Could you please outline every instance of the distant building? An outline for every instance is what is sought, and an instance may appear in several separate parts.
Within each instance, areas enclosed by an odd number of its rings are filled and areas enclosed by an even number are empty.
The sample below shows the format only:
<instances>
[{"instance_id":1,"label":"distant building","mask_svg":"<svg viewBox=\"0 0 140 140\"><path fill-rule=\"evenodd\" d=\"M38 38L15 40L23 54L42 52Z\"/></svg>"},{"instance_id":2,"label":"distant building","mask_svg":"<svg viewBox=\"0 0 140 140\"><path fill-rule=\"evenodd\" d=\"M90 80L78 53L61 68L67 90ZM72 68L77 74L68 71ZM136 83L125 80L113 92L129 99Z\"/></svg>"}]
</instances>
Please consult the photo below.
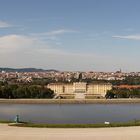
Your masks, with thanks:
<instances>
[{"instance_id":1,"label":"distant building","mask_svg":"<svg viewBox=\"0 0 140 140\"><path fill-rule=\"evenodd\" d=\"M114 88L121 89L140 89L140 85L121 85L117 86L113 86Z\"/></svg>"},{"instance_id":2,"label":"distant building","mask_svg":"<svg viewBox=\"0 0 140 140\"><path fill-rule=\"evenodd\" d=\"M107 90L113 89L112 88L112 84L108 83L96 83L96 84L94 83L88 84L85 82L75 82L73 83L52 83L47 86L47 88L49 88L55 92L58 96L66 97L72 95L75 97L73 98L85 98L87 96L104 97L105 97Z\"/></svg>"}]
</instances>

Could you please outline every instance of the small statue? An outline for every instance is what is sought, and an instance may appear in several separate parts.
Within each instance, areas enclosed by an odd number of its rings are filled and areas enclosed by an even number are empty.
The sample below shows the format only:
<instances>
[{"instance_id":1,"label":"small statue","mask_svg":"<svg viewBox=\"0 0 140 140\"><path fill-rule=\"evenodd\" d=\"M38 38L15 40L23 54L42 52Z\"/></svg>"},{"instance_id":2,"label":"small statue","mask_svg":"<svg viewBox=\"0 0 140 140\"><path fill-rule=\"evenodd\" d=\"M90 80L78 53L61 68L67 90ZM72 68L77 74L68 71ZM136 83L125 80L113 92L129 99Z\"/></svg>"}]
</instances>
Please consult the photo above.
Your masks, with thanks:
<instances>
[{"instance_id":1,"label":"small statue","mask_svg":"<svg viewBox=\"0 0 140 140\"><path fill-rule=\"evenodd\" d=\"M16 115L15 119L15 123L19 123L19 115Z\"/></svg>"}]
</instances>

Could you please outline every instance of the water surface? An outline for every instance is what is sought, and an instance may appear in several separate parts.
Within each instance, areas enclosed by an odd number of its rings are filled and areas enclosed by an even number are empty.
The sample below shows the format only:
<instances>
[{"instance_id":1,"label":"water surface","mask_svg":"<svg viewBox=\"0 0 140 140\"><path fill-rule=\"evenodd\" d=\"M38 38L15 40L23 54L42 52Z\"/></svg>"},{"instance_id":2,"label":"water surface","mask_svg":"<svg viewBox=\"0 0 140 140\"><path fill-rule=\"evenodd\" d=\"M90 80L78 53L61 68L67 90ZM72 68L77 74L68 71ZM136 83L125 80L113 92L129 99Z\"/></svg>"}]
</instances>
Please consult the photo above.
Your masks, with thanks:
<instances>
[{"instance_id":1,"label":"water surface","mask_svg":"<svg viewBox=\"0 0 140 140\"><path fill-rule=\"evenodd\" d=\"M125 122L137 120L140 120L140 104L61 104L63 105L55 104L0 104L0 120L14 120L14 119L17 114L19 115L21 120L24 121L36 123L41 123L62 124L87 124L100 123L104 123L105 121L114 122Z\"/></svg>"}]
</instances>

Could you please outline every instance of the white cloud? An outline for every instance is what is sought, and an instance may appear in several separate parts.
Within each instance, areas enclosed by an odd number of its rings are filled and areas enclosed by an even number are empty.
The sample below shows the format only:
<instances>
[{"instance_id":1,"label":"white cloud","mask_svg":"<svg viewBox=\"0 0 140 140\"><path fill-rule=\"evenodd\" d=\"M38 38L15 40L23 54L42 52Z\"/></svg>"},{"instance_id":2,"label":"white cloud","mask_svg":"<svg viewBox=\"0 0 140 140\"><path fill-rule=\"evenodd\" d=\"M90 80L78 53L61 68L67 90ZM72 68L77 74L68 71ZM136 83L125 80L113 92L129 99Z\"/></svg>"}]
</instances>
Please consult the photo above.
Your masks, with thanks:
<instances>
[{"instance_id":1,"label":"white cloud","mask_svg":"<svg viewBox=\"0 0 140 140\"><path fill-rule=\"evenodd\" d=\"M49 46L46 42L43 42L39 39L28 36L17 35L15 34L10 34L12 35L1 36L0 39L0 65L3 67L36 67L49 68L64 69L70 70L75 69L85 68L96 65L95 64L94 60L102 61L98 63L101 63L104 58L102 55L97 55L90 53L80 53L82 52L76 53L70 52L56 48L53 48L53 46Z\"/></svg>"},{"instance_id":2,"label":"white cloud","mask_svg":"<svg viewBox=\"0 0 140 140\"><path fill-rule=\"evenodd\" d=\"M5 52L11 52L19 50L19 49L27 47L33 44L34 40L31 38L27 38L29 37L19 35L11 34L12 35L8 35L0 37L0 51L1 49L0 53Z\"/></svg>"},{"instance_id":3,"label":"white cloud","mask_svg":"<svg viewBox=\"0 0 140 140\"><path fill-rule=\"evenodd\" d=\"M37 36L45 36L52 37L60 35L67 33L75 33L78 31L67 29L61 29L57 30L54 30L49 32L37 33L32 34L30 35Z\"/></svg>"},{"instance_id":4,"label":"white cloud","mask_svg":"<svg viewBox=\"0 0 140 140\"><path fill-rule=\"evenodd\" d=\"M136 30L133 28L127 28L123 30L126 31L130 32Z\"/></svg>"},{"instance_id":5,"label":"white cloud","mask_svg":"<svg viewBox=\"0 0 140 140\"><path fill-rule=\"evenodd\" d=\"M140 34L136 35L127 35L125 36L117 35L111 37L115 38L125 39L134 40L140 40Z\"/></svg>"},{"instance_id":6,"label":"white cloud","mask_svg":"<svg viewBox=\"0 0 140 140\"><path fill-rule=\"evenodd\" d=\"M59 30L54 30L47 32L35 33L31 33L30 36L32 37L43 41L48 40L53 41L51 42L55 44L53 45L59 45L63 43L61 42L60 41L60 36L67 34L79 33L79 32L75 30L65 29L57 29Z\"/></svg>"},{"instance_id":7,"label":"white cloud","mask_svg":"<svg viewBox=\"0 0 140 140\"><path fill-rule=\"evenodd\" d=\"M50 31L52 32L48 32L45 34L51 36L55 35L59 35L67 33L75 33L77 31L65 29L59 29L61 30Z\"/></svg>"},{"instance_id":8,"label":"white cloud","mask_svg":"<svg viewBox=\"0 0 140 140\"><path fill-rule=\"evenodd\" d=\"M0 28L5 28L13 26L8 23L3 21L0 21Z\"/></svg>"}]
</instances>

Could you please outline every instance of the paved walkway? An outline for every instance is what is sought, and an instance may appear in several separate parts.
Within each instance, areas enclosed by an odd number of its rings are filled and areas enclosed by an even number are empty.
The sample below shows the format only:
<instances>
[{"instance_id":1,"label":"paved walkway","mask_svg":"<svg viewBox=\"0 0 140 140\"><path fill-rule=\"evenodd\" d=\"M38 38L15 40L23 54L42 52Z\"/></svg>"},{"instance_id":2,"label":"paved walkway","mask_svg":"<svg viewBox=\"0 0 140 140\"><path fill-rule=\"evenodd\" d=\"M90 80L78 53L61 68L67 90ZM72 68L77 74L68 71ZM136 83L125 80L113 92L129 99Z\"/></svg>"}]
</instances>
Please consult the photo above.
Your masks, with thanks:
<instances>
[{"instance_id":1,"label":"paved walkway","mask_svg":"<svg viewBox=\"0 0 140 140\"><path fill-rule=\"evenodd\" d=\"M140 140L140 127L128 127L122 128L124 127L118 128L81 128L77 129L77 128L72 129L66 128L68 129L59 128L61 129L53 128L28 128L14 127L8 126L5 124L0 124L0 140Z\"/></svg>"}]
</instances>

